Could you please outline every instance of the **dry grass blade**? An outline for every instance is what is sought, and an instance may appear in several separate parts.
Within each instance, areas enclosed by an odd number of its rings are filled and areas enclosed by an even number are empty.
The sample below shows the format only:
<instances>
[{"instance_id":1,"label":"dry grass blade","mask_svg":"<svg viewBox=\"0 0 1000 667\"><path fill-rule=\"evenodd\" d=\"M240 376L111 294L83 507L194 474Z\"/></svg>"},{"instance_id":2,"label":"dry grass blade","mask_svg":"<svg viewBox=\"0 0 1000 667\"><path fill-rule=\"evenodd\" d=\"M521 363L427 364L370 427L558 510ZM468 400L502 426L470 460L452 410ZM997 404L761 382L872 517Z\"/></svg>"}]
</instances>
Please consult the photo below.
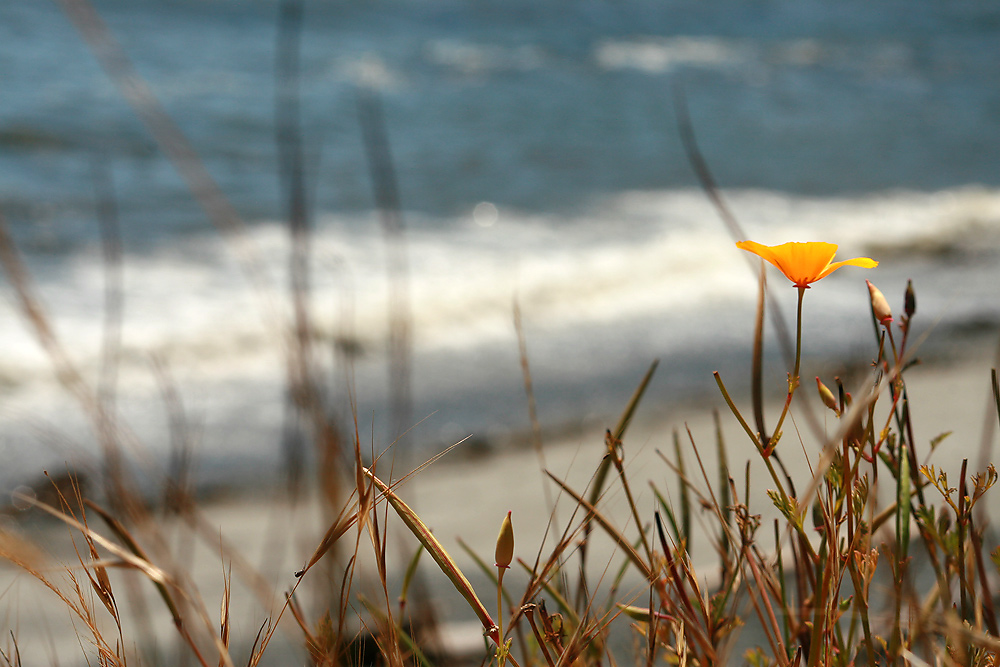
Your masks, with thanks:
<instances>
[{"instance_id":1,"label":"dry grass blade","mask_svg":"<svg viewBox=\"0 0 1000 667\"><path fill-rule=\"evenodd\" d=\"M224 586L220 613L221 619L219 640L228 652L230 644L230 637L231 621L230 612L231 590L231 569L224 572L223 582ZM219 667L226 667L226 661L223 656L220 656Z\"/></svg>"},{"instance_id":2,"label":"dry grass blade","mask_svg":"<svg viewBox=\"0 0 1000 667\"><path fill-rule=\"evenodd\" d=\"M470 583L452 558L430 530L410 507L396 495L394 491L374 474L370 469L365 468L364 472L372 481L393 508L402 521L424 547L458 591L467 601L492 639L499 645L500 641L497 628L491 616L476 594Z\"/></svg>"},{"instance_id":3,"label":"dry grass blade","mask_svg":"<svg viewBox=\"0 0 1000 667\"><path fill-rule=\"evenodd\" d=\"M5 218L0 214L0 263L16 293L20 307L37 340L51 360L59 382L80 401L87 412L92 415L101 413L96 397L71 361L65 349L61 344L39 300L33 292L30 274L10 234Z\"/></svg>"},{"instance_id":4,"label":"dry grass blade","mask_svg":"<svg viewBox=\"0 0 1000 667\"><path fill-rule=\"evenodd\" d=\"M95 532L79 521L48 504L26 495L15 492L14 497L20 501L38 508L74 528L98 544L129 565L142 572L154 583L165 584L171 581L169 575L163 570L139 555L122 548L110 540Z\"/></svg>"},{"instance_id":5,"label":"dry grass blade","mask_svg":"<svg viewBox=\"0 0 1000 667\"><path fill-rule=\"evenodd\" d=\"M410 273L408 253L399 187L394 167L380 98L374 89L363 88L358 91L358 116L373 189L373 196L383 229L387 256L387 270L390 290L388 307L390 412L392 417L391 434L394 439L400 439L408 433L413 407L411 391L413 327L410 298Z\"/></svg>"},{"instance_id":6,"label":"dry grass blade","mask_svg":"<svg viewBox=\"0 0 1000 667\"><path fill-rule=\"evenodd\" d=\"M358 520L358 514L355 512L348 515L343 513L330 525L310 559L302 570L296 572L295 577L301 577L319 561Z\"/></svg>"}]
</instances>

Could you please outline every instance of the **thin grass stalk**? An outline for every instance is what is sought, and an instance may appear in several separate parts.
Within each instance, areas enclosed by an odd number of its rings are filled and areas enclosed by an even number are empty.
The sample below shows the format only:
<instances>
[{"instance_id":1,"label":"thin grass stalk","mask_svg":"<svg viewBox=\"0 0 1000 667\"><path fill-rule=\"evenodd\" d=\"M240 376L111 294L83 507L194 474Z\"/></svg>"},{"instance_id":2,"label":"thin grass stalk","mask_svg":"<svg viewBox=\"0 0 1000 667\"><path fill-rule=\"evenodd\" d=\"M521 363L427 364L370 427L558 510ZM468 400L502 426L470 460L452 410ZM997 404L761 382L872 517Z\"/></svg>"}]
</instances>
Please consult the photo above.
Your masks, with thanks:
<instances>
[{"instance_id":1,"label":"thin grass stalk","mask_svg":"<svg viewBox=\"0 0 1000 667\"><path fill-rule=\"evenodd\" d=\"M534 617L534 612L537 607L535 604L529 604L522 607L523 614L527 618L533 634L535 636L537 644L545 660L547 667L555 667L555 663L548 649L547 641L540 631Z\"/></svg>"},{"instance_id":2,"label":"thin grass stalk","mask_svg":"<svg viewBox=\"0 0 1000 667\"><path fill-rule=\"evenodd\" d=\"M720 540L722 551L720 558L720 573L724 581L731 565L729 561L730 547L730 541L727 537L728 533L732 531L732 512L730 490L731 478L729 470L727 451L722 429L720 415L718 409L713 409L713 419L716 431L717 456L719 463L719 473L718 482L720 490L720 508L722 512L722 524L720 528Z\"/></svg>"},{"instance_id":3,"label":"thin grass stalk","mask_svg":"<svg viewBox=\"0 0 1000 667\"><path fill-rule=\"evenodd\" d=\"M396 621L392 617L390 599L388 591L388 571L386 555L388 540L387 536L388 528L388 502L385 511L385 516L380 525L377 508L373 506L371 521L367 522L366 526L376 558L377 578L385 604L385 621L382 625L388 635L383 653L390 665L402 666L402 657L399 652L399 640Z\"/></svg>"},{"instance_id":4,"label":"thin grass stalk","mask_svg":"<svg viewBox=\"0 0 1000 667\"><path fill-rule=\"evenodd\" d=\"M655 613L650 613L650 618L647 626L646 635L647 633L646 667L654 667L654 661L657 642L656 639L658 632L659 616ZM650 586L648 593L648 598L647 603L651 612L653 608L653 590Z\"/></svg>"},{"instance_id":5,"label":"thin grass stalk","mask_svg":"<svg viewBox=\"0 0 1000 667\"><path fill-rule=\"evenodd\" d=\"M654 360L634 392L625 408L620 416L612 435L615 441L622 440L638 406L660 361ZM612 462L605 457L601 461L595 474L588 500L590 505L596 506L603 491L607 476ZM585 545L590 531L589 519L585 525L583 545Z\"/></svg>"},{"instance_id":6,"label":"thin grass stalk","mask_svg":"<svg viewBox=\"0 0 1000 667\"><path fill-rule=\"evenodd\" d=\"M289 297L293 311L293 324L288 349L287 370L287 391L284 409L285 428L281 442L283 450L288 495L295 502L301 500L305 463L305 447L302 432L306 415L313 412L310 402L315 398L311 370L313 366L308 304L310 257L310 233L306 199L300 113L300 48L303 13L302 0L283 0L279 5L275 54L275 141L278 152L279 179L285 197L290 250L288 259L289 275ZM326 471L320 471L321 481L327 478Z\"/></svg>"},{"instance_id":7,"label":"thin grass stalk","mask_svg":"<svg viewBox=\"0 0 1000 667\"><path fill-rule=\"evenodd\" d=\"M532 443L541 469L548 468L545 457L541 426L537 412L537 404L528 354L526 338L524 331L522 313L519 300L515 297L513 301L513 322L518 345L518 350L523 383L526 397L532 436ZM544 483L543 488L546 504L550 514L555 511L555 503L551 495L550 486Z\"/></svg>"},{"instance_id":8,"label":"thin grass stalk","mask_svg":"<svg viewBox=\"0 0 1000 667\"><path fill-rule=\"evenodd\" d=\"M691 491L686 472L680 441L679 430L673 429L673 441L677 471L676 475L680 488L680 502L682 534L677 533L675 524L675 533L679 544L689 545L691 532Z\"/></svg>"},{"instance_id":9,"label":"thin grass stalk","mask_svg":"<svg viewBox=\"0 0 1000 667\"><path fill-rule=\"evenodd\" d=\"M412 413L411 375L412 371L412 311L410 291L410 270L400 192L391 152L381 100L377 92L371 88L359 88L357 98L358 114L373 193L373 198L379 214L388 258L387 269L390 290L387 316L389 325L389 360L390 412L392 416L391 439L400 439L409 427Z\"/></svg>"},{"instance_id":10,"label":"thin grass stalk","mask_svg":"<svg viewBox=\"0 0 1000 667\"><path fill-rule=\"evenodd\" d=\"M638 406L660 361L654 360L637 387L619 418L613 433L615 440L622 440ZM590 517L584 518L583 535L579 546L580 564L578 586L578 592L581 596L587 588L586 569L588 550L587 546L592 528ZM589 496L589 502L591 506L596 506L602 494L611 465L610 461L605 455L601 461L594 475ZM577 601L582 603L582 598Z\"/></svg>"},{"instance_id":11,"label":"thin grass stalk","mask_svg":"<svg viewBox=\"0 0 1000 667\"><path fill-rule=\"evenodd\" d=\"M991 386L997 413L998 420L1000 420L1000 380L998 380L997 368L991 368Z\"/></svg>"},{"instance_id":12,"label":"thin grass stalk","mask_svg":"<svg viewBox=\"0 0 1000 667\"><path fill-rule=\"evenodd\" d=\"M835 535L832 539L827 539L824 535L824 547L820 549L820 560L817 566L817 579L820 583L819 591L813 607L813 626L810 645L809 665L827 664L819 662L821 655L824 650L828 652L832 650L832 642L824 641L824 637L832 635L832 619L840 585L834 585L834 581L838 579L836 575L836 566L839 559L836 553L831 554L830 549L836 547ZM825 517L827 524L827 532L830 533L829 522L829 517Z\"/></svg>"},{"instance_id":13,"label":"thin grass stalk","mask_svg":"<svg viewBox=\"0 0 1000 667\"><path fill-rule=\"evenodd\" d=\"M100 377L98 382L97 399L103 407L104 425L107 433L102 440L110 445L105 447L106 482L110 484L109 491L115 493L123 475L120 449L115 446L115 428L118 367L120 360L123 307L122 246L117 204L112 176L105 156L99 163L95 158L93 166L95 185L98 195L97 211L100 229L104 278L103 324Z\"/></svg>"},{"instance_id":14,"label":"thin grass stalk","mask_svg":"<svg viewBox=\"0 0 1000 667\"><path fill-rule=\"evenodd\" d=\"M752 587L749 591L751 600L762 623L762 628L779 665L784 666L788 664L788 659L780 625L778 623L766 591L768 587L765 584L761 573L753 557L744 553L744 560L751 569L751 573L756 584L756 589L765 611L761 611L758 600ZM744 551L750 545L744 545Z\"/></svg>"},{"instance_id":15,"label":"thin grass stalk","mask_svg":"<svg viewBox=\"0 0 1000 667\"><path fill-rule=\"evenodd\" d=\"M677 607L673 600L669 601L674 604L663 604L667 609L676 608L687 613L687 622L684 627L693 627L695 640L703 650L711 650L711 643L698 622L699 616L703 621L707 616L698 612L690 600L691 596L677 568L677 559L683 559L684 554L677 556L679 549L671 549L667 542L661 519L659 513L655 513L654 518L660 543L664 553L668 575L666 579L672 586L677 597L682 602L682 608ZM699 596L699 606L702 602Z\"/></svg>"},{"instance_id":16,"label":"thin grass stalk","mask_svg":"<svg viewBox=\"0 0 1000 667\"><path fill-rule=\"evenodd\" d=\"M966 562L967 517L969 513L969 509L966 504L967 494L966 476L968 459L963 459L960 474L958 498L958 506L956 516L956 528L958 533L957 548L958 553L957 564L959 580L960 602L960 615L963 620L970 621L972 616L968 596L970 588L966 568Z\"/></svg>"},{"instance_id":17,"label":"thin grass stalk","mask_svg":"<svg viewBox=\"0 0 1000 667\"><path fill-rule=\"evenodd\" d=\"M220 632L219 637L220 641L228 653L230 642L231 619L230 612L231 590L231 565L228 570L224 570L223 575L223 592L220 611ZM221 654L218 667L225 667L226 662Z\"/></svg>"},{"instance_id":18,"label":"thin grass stalk","mask_svg":"<svg viewBox=\"0 0 1000 667\"><path fill-rule=\"evenodd\" d=\"M697 178L702 189L725 225L734 242L749 238L737 219L725 201L710 168L699 147L682 85L676 79L672 89L672 98L677 124L677 130L688 161ZM788 326L780 309L773 298L766 301L771 305L770 311L772 323L787 367L793 358L793 348ZM753 262L752 258L748 257L747 262ZM765 290L771 289L765 285Z\"/></svg>"},{"instance_id":19,"label":"thin grass stalk","mask_svg":"<svg viewBox=\"0 0 1000 667\"><path fill-rule=\"evenodd\" d=\"M645 552L648 562L652 565L655 561L652 550L649 545L633 495L625 473L621 455L623 448L621 440L614 440L611 432L607 430L605 438L609 456L614 464L626 496L627 503L629 507L639 535L639 540Z\"/></svg>"},{"instance_id":20,"label":"thin grass stalk","mask_svg":"<svg viewBox=\"0 0 1000 667\"><path fill-rule=\"evenodd\" d=\"M689 440L691 443L694 454L711 500L711 508L719 522L720 528L723 532L723 536L722 541L733 540L731 533L731 526L725 517L723 508L716 496L700 455L700 452L695 442L693 435L688 426L687 431ZM728 474L726 474L726 482L723 486L721 493L728 494Z\"/></svg>"},{"instance_id":21,"label":"thin grass stalk","mask_svg":"<svg viewBox=\"0 0 1000 667\"><path fill-rule=\"evenodd\" d=\"M541 576L533 570L522 559L517 559L518 564L522 567L532 580L529 586L525 597L534 597L533 595L528 596L527 593L534 590L537 587L546 592L557 605L561 613L565 615L571 625L575 627L581 623L579 616L574 608L564 596L558 587L553 586L547 577Z\"/></svg>"},{"instance_id":22,"label":"thin grass stalk","mask_svg":"<svg viewBox=\"0 0 1000 667\"><path fill-rule=\"evenodd\" d=\"M743 567L741 551L738 551L735 563L730 562L726 570L721 573L721 583L720 590L716 594L716 598L709 607L712 611L711 616L711 627L716 628L721 623L726 612L726 607L740 579L737 575ZM725 546L732 552L727 533L723 530L719 540L726 540ZM733 497L737 496L734 482L730 476L727 486L731 487L731 493Z\"/></svg>"},{"instance_id":23,"label":"thin grass stalk","mask_svg":"<svg viewBox=\"0 0 1000 667\"><path fill-rule=\"evenodd\" d=\"M893 620L889 645L889 655L895 658L903 646L903 630L901 626L902 589L907 565L907 558L909 543L910 493L909 457L905 451L906 445L901 442L897 461L898 467L895 473L897 485L896 502L896 538L894 577L895 594Z\"/></svg>"},{"instance_id":24,"label":"thin grass stalk","mask_svg":"<svg viewBox=\"0 0 1000 667\"><path fill-rule=\"evenodd\" d=\"M766 267L765 262L762 258L759 263L758 295L755 318L751 373L751 398L755 423L763 444L767 447L769 440L764 421L763 400L763 348L766 283Z\"/></svg>"},{"instance_id":25,"label":"thin grass stalk","mask_svg":"<svg viewBox=\"0 0 1000 667\"><path fill-rule=\"evenodd\" d=\"M789 607L785 571L781 545L779 522L776 518L774 521L774 534L778 584L779 584L780 602L782 613L782 637L785 644L790 646L791 642L791 629L790 625L791 617L791 611Z\"/></svg>"},{"instance_id":26,"label":"thin grass stalk","mask_svg":"<svg viewBox=\"0 0 1000 667\"><path fill-rule=\"evenodd\" d=\"M294 591L285 594L285 608L289 610L294 620L298 625L305 640L307 650L312 654L314 658L318 657L324 647L311 629L300 608L294 597ZM259 652L255 655L259 656L263 654L263 650L267 645L267 638L262 644ZM259 657L255 660L251 660L251 665L255 665L259 661Z\"/></svg>"},{"instance_id":27,"label":"thin grass stalk","mask_svg":"<svg viewBox=\"0 0 1000 667\"><path fill-rule=\"evenodd\" d=\"M993 636L1000 636L993 599L993 593L989 588L983 557L984 547L982 541L982 533L975 528L973 516L970 512L969 521L969 532L973 545L973 553L976 563L981 591L980 597L983 607L984 618L988 632Z\"/></svg>"},{"instance_id":28,"label":"thin grass stalk","mask_svg":"<svg viewBox=\"0 0 1000 667\"><path fill-rule=\"evenodd\" d=\"M847 567L855 590L855 604L859 614L864 637L864 644L868 654L869 664L875 664L875 651L870 624L869 615L869 608L868 597L866 593L866 588L857 569L857 564L854 557L848 559Z\"/></svg>"},{"instance_id":29,"label":"thin grass stalk","mask_svg":"<svg viewBox=\"0 0 1000 667\"><path fill-rule=\"evenodd\" d=\"M400 618L404 618L410 585L416 573L420 558L424 551L423 545L419 545L410 559L405 569L398 599Z\"/></svg>"},{"instance_id":30,"label":"thin grass stalk","mask_svg":"<svg viewBox=\"0 0 1000 667\"><path fill-rule=\"evenodd\" d=\"M404 628L396 624L395 631L396 635L405 647L413 656L420 667L435 667L433 662L422 651L419 646ZM381 624L386 627L394 622L391 617L386 615L379 607L362 595L358 597L366 609ZM382 648L383 652L387 653L386 649Z\"/></svg>"},{"instance_id":31,"label":"thin grass stalk","mask_svg":"<svg viewBox=\"0 0 1000 667\"><path fill-rule=\"evenodd\" d=\"M651 582L655 579L655 574L650 564L645 562L639 554L624 537L603 515L600 511L569 486L550 472L547 472L548 476L587 512L587 520L595 520L614 541L624 554L636 567L646 580Z\"/></svg>"},{"instance_id":32,"label":"thin grass stalk","mask_svg":"<svg viewBox=\"0 0 1000 667\"><path fill-rule=\"evenodd\" d=\"M788 496L773 466L770 462L770 457L764 448L758 435L753 432L736 406L724 384L718 371L714 371L713 375L728 406L757 448L774 482L783 502L789 502Z\"/></svg>"},{"instance_id":33,"label":"thin grass stalk","mask_svg":"<svg viewBox=\"0 0 1000 667\"><path fill-rule=\"evenodd\" d=\"M679 544L685 542L678 526L675 516L666 499L655 485L651 479L649 485L654 494L661 509L666 516L674 535L675 541Z\"/></svg>"}]
</instances>

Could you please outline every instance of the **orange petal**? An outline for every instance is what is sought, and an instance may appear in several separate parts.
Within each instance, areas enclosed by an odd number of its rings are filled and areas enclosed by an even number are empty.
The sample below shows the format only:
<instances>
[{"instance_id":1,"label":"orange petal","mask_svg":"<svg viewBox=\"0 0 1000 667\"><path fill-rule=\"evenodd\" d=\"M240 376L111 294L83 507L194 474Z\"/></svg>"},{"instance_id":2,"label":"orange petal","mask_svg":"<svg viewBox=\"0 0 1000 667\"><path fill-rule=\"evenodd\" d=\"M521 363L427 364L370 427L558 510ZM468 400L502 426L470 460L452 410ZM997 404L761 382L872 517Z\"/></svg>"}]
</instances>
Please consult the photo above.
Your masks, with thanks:
<instances>
[{"instance_id":1,"label":"orange petal","mask_svg":"<svg viewBox=\"0 0 1000 667\"><path fill-rule=\"evenodd\" d=\"M826 276L843 266L854 266L862 268L874 268L878 266L878 262L870 258L864 257L860 257L833 263L828 265L824 271L817 277L817 280Z\"/></svg>"}]
</instances>

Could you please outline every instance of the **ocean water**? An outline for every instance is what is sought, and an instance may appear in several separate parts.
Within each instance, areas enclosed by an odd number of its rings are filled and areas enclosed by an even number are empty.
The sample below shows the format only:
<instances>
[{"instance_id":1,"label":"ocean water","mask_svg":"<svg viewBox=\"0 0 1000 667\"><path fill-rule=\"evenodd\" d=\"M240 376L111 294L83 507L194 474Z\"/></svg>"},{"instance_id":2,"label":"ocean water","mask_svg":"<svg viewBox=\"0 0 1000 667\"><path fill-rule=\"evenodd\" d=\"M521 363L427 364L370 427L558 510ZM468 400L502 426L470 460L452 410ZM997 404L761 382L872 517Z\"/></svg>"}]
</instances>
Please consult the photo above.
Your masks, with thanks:
<instances>
[{"instance_id":1,"label":"ocean water","mask_svg":"<svg viewBox=\"0 0 1000 667\"><path fill-rule=\"evenodd\" d=\"M733 212L754 241L825 240L841 244L840 258L864 254L881 261L877 271L842 270L807 295L806 356L818 369L845 357L862 364L872 353L864 278L875 281L898 309L907 278L916 285L923 331L997 330L1000 307L1000 8L993 2L580 1L575 3L395 1L305 3L301 36L300 108L312 237L309 269L318 376L325 379L331 412L349 431L352 399L366 440L379 449L391 440L386 356L390 289L385 235L374 206L358 111L359 90L374 91L381 103L402 206L412 338L412 445L434 451L470 434L485 440L529 426L512 315L515 299L521 309L542 422L551 427L617 414L652 359L662 361L647 404L651 410L711 392L715 369L739 392L747 389L756 267L739 251L694 178L679 137L672 90L683 89L701 148ZM0 208L30 268L36 291L69 355L93 387L102 377L107 275L96 204L109 178L121 229L123 314L116 391L120 413L156 462L166 460L170 422L153 359L173 378L194 434L203 479L272 481L281 472L284 392L282 328L291 320L287 292L290 249L275 136L277 1L93 2L142 79L193 146L246 225L237 242L219 234L58 4L15 0L0 4ZM96 451L87 420L54 379L51 364L19 313L14 292L5 281L0 330L0 448L7 462L0 484L11 485L65 461L84 466ZM795 294L772 272L775 294L790 317ZM249 247L261 288L254 289L239 261ZM781 379L781 357L772 341L767 349L773 377Z\"/></svg>"}]
</instances>

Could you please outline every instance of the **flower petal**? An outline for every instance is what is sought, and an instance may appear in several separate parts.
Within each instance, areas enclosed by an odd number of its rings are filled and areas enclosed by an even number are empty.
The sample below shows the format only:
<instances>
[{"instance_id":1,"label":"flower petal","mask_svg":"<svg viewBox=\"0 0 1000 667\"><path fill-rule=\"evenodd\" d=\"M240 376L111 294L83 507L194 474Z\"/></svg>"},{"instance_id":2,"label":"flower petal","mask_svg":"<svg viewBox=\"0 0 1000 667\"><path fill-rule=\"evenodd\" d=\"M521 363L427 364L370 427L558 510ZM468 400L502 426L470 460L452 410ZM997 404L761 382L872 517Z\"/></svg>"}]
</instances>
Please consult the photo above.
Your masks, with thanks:
<instances>
[{"instance_id":1,"label":"flower petal","mask_svg":"<svg viewBox=\"0 0 1000 667\"><path fill-rule=\"evenodd\" d=\"M878 262L870 258L864 257L858 257L829 264L816 279L817 280L827 276L834 271L844 266L854 266L862 268L874 268L878 266Z\"/></svg>"},{"instance_id":2,"label":"flower petal","mask_svg":"<svg viewBox=\"0 0 1000 667\"><path fill-rule=\"evenodd\" d=\"M747 240L735 243L737 247L748 251L759 256L773 265L792 280L788 273L780 255L776 250L782 246L773 247Z\"/></svg>"}]
</instances>

